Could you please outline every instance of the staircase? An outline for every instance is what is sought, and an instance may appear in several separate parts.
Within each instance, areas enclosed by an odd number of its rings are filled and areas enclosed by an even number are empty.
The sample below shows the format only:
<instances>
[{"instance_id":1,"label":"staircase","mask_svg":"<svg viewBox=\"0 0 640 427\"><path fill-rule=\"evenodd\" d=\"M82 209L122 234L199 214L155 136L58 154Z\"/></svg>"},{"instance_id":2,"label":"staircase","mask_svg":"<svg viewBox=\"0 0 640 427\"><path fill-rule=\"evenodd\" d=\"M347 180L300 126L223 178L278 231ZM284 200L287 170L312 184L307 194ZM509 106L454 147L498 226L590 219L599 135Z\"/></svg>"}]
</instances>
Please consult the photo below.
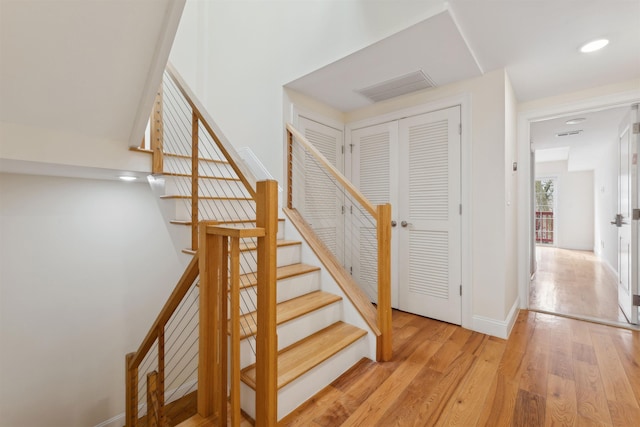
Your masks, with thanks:
<instances>
[{"instance_id":1,"label":"staircase","mask_svg":"<svg viewBox=\"0 0 640 427\"><path fill-rule=\"evenodd\" d=\"M150 182L169 225L177 250L192 258L183 275L137 352L126 355L127 427L144 423L150 427L171 425L168 414L174 401L189 401L198 414L179 424L183 426L207 425L228 418L235 427L244 423L240 414L253 419L258 426L272 426L322 389L364 357L386 360L390 359L390 333L381 333L380 325L390 321L390 307L385 321L380 315L384 300L379 298L378 315L365 295L292 208L289 192L285 219L277 219L277 185L272 181L256 182L255 177L175 71L169 65L151 116L151 145L140 148L153 154L153 177Z\"/></svg>"},{"instance_id":2,"label":"staircase","mask_svg":"<svg viewBox=\"0 0 640 427\"><path fill-rule=\"evenodd\" d=\"M277 250L277 313L276 317L278 341L278 420L292 411L368 354L368 346L362 338L368 333L364 330L343 321L343 297L322 290L320 266L301 263L302 241L287 240L284 231L285 219L279 219ZM255 418L255 357L250 340L256 333L256 313L248 311L241 316L241 393L242 409L250 418ZM163 174L166 194L160 196L164 204L172 204L166 211L175 212L175 217L168 219L173 227L180 227L187 242L192 222L189 218L190 195L180 191L185 186L175 181L192 179L187 175L176 176L175 172ZM241 301L245 307L256 307L256 273L255 256L245 256L244 274L240 278ZM249 197L217 197L200 195L199 202L208 205L204 212L213 211L246 212L242 205L253 203ZM212 175L204 175L199 178L212 182L224 194L234 193L228 179L221 180ZM240 217L236 218L223 218L220 224L236 227L249 227L255 225L254 221ZM240 245L240 252L255 252L257 246L249 238ZM184 247L183 252L194 255L195 249ZM228 204L227 209L220 208L219 204ZM229 163L217 163L227 168ZM206 221L217 218L201 218ZM169 156L174 153L164 153Z\"/></svg>"}]
</instances>

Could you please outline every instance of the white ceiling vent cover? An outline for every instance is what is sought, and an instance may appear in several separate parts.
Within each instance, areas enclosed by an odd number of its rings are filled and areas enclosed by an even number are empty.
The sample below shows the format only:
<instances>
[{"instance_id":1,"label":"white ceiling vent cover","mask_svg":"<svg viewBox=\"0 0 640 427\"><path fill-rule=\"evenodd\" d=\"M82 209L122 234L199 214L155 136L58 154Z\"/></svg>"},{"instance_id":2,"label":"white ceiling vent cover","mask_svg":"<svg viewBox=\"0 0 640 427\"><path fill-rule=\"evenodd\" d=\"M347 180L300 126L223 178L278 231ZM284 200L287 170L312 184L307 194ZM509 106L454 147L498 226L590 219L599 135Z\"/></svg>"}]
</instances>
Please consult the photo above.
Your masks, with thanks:
<instances>
[{"instance_id":1,"label":"white ceiling vent cover","mask_svg":"<svg viewBox=\"0 0 640 427\"><path fill-rule=\"evenodd\" d=\"M418 71L394 78L381 83L364 88L356 91L374 102L378 102L420 90L437 86L430 77L425 74L422 70Z\"/></svg>"}]
</instances>

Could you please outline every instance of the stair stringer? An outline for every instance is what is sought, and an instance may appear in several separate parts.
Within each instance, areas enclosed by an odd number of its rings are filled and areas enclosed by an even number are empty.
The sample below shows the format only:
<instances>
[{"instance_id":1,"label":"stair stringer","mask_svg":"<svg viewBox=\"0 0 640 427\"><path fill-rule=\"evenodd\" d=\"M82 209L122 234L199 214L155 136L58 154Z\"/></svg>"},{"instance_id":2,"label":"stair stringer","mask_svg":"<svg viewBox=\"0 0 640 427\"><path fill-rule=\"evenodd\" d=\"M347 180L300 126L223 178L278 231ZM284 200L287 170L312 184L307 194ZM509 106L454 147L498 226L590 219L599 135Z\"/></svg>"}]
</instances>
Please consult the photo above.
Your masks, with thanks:
<instances>
[{"instance_id":1,"label":"stair stringer","mask_svg":"<svg viewBox=\"0 0 640 427\"><path fill-rule=\"evenodd\" d=\"M282 217L285 218L284 232L286 240L295 240L301 242L301 262L307 264L318 266L320 267L320 290L337 295L342 297L343 313L343 321L357 327L367 331L366 336L362 338L366 344L360 346L366 351L361 357L366 357L372 360L376 360L376 348L377 342L376 335L372 330L345 293L328 271L287 216L283 213Z\"/></svg>"}]
</instances>

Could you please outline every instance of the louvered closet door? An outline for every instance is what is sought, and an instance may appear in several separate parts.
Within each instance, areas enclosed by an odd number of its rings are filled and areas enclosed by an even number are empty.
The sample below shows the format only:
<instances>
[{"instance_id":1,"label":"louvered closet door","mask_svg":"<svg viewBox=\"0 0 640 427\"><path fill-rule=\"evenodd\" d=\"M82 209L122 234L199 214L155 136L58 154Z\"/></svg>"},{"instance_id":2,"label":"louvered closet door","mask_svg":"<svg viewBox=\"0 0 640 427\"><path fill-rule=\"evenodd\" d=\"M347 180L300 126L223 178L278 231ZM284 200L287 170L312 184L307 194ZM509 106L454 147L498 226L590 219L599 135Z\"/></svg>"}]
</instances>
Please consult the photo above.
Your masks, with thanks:
<instances>
[{"instance_id":1,"label":"louvered closet door","mask_svg":"<svg viewBox=\"0 0 640 427\"><path fill-rule=\"evenodd\" d=\"M351 134L351 146L352 182L368 199L373 205L392 203L392 210L397 204L397 151L398 122L391 122L354 130ZM347 204L348 209L345 220L345 250L348 259L347 264L351 266L354 279L360 284L372 302L377 302L377 248L376 225L371 216L359 206ZM392 277L392 306L397 308L397 290Z\"/></svg>"},{"instance_id":2,"label":"louvered closet door","mask_svg":"<svg viewBox=\"0 0 640 427\"><path fill-rule=\"evenodd\" d=\"M461 324L461 302L460 289L461 279L460 216L459 210L460 196L460 107L453 108L404 119L399 122L400 159L399 164L399 193L400 201L398 219L407 223L399 229L399 309L456 324Z\"/></svg>"},{"instance_id":3,"label":"louvered closet door","mask_svg":"<svg viewBox=\"0 0 640 427\"><path fill-rule=\"evenodd\" d=\"M315 160L308 155L304 157L304 173L300 180L304 180L304 184L297 187L305 189L299 196L303 202L298 207L305 219L325 245L340 261L344 262L343 240L344 236L342 213L343 195L336 186L333 179L327 173L324 168L318 166ZM339 170L343 170L342 154L343 136L342 131L306 118L301 116L298 121L298 126L307 139Z\"/></svg>"}]
</instances>

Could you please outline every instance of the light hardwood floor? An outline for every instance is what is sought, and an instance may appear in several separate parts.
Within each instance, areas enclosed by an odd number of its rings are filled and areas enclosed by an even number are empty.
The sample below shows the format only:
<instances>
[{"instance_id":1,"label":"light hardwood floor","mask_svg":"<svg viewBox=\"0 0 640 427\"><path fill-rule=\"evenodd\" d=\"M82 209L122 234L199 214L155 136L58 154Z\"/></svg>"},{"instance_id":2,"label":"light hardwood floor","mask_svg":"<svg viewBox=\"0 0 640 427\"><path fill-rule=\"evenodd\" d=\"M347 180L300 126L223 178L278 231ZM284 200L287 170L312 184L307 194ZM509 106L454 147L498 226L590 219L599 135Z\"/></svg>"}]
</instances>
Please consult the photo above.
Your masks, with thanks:
<instances>
[{"instance_id":1,"label":"light hardwood floor","mask_svg":"<svg viewBox=\"0 0 640 427\"><path fill-rule=\"evenodd\" d=\"M281 422L282 426L500 426L638 426L640 421L640 333L546 314L521 311L509 340L502 340L429 319L395 311L393 315L394 339L394 360L386 363L377 363L367 360L361 362Z\"/></svg>"},{"instance_id":2,"label":"light hardwood floor","mask_svg":"<svg viewBox=\"0 0 640 427\"><path fill-rule=\"evenodd\" d=\"M467 330L460 327L402 312L393 311L394 357L391 362L379 363L364 359L318 394L280 422L281 426L327 427L340 426L462 426L520 426L524 427L551 426L592 426L637 427L640 421L640 332L529 311L521 311L509 339L503 340ZM181 427L215 427L217 422L194 417L183 423ZM183 419L184 415L173 411L172 418Z\"/></svg>"},{"instance_id":3,"label":"light hardwood floor","mask_svg":"<svg viewBox=\"0 0 640 427\"><path fill-rule=\"evenodd\" d=\"M536 274L530 285L530 294L529 307L533 310L537 310L596 319L612 322L628 323L618 306L616 280L614 273L599 259L595 256L593 252L568 250L551 247L537 246L536 251L538 262Z\"/></svg>"}]
</instances>

